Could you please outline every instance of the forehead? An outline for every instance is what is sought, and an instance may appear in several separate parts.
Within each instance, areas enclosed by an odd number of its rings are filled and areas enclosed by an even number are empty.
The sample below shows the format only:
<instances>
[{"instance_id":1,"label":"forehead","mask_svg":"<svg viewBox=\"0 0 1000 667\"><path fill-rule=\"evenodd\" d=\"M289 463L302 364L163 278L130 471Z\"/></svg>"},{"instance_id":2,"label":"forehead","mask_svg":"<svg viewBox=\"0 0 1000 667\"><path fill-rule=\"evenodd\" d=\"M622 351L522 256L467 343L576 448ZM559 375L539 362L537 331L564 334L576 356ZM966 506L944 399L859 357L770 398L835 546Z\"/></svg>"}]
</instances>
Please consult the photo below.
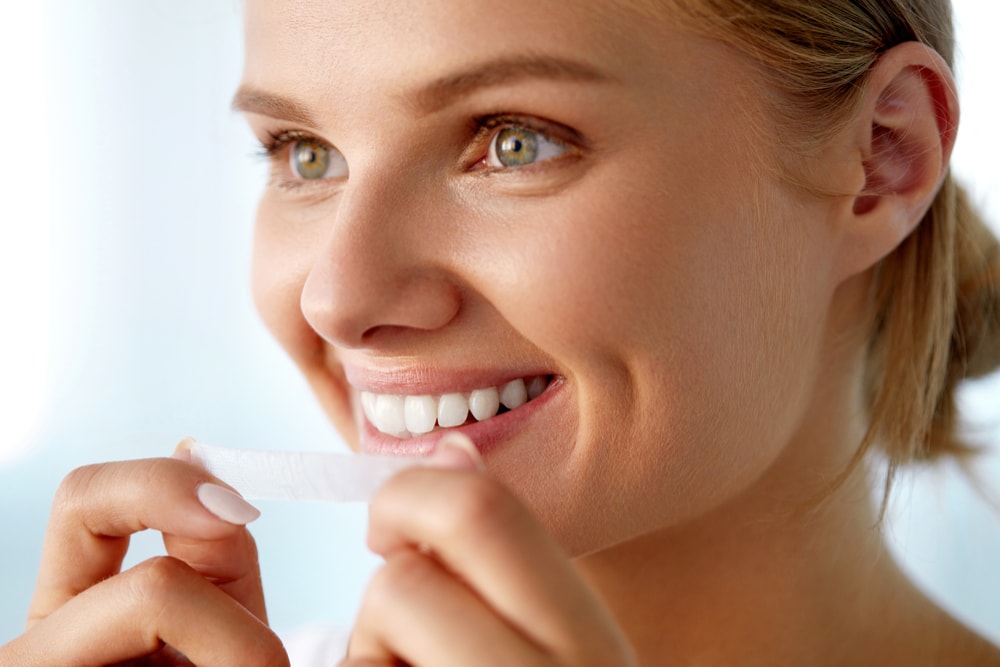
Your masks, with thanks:
<instances>
[{"instance_id":1,"label":"forehead","mask_svg":"<svg viewBox=\"0 0 1000 667\"><path fill-rule=\"evenodd\" d=\"M356 90L337 90L338 96L352 95L359 88L400 88L456 70L469 63L486 62L502 56L543 55L592 64L598 69L630 74L650 58L645 44L656 40L656 34L639 15L626 10L610 0L505 0L501 2L486 0L336 0L250 0L246 4L246 82L259 88L292 87L300 93L329 93L338 82L356 86Z\"/></svg>"}]
</instances>

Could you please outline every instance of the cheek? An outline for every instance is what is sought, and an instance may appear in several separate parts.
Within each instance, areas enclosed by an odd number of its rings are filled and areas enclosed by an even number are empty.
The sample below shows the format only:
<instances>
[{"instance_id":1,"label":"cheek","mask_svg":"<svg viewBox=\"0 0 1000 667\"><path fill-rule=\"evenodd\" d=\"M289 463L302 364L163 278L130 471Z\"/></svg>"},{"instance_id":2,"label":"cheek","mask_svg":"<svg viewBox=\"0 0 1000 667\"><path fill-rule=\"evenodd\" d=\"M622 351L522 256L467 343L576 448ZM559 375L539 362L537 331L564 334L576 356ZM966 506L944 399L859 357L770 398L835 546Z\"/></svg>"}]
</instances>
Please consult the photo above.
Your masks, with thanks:
<instances>
[{"instance_id":1,"label":"cheek","mask_svg":"<svg viewBox=\"0 0 1000 667\"><path fill-rule=\"evenodd\" d=\"M651 355L646 363L633 365L640 372L636 383L648 388L637 414L636 442L644 442L645 460L660 462L651 472L632 470L653 483L651 475L683 470L683 475L671 474L671 494L677 505L671 511L695 516L732 498L759 480L789 448L809 407L821 360L821 347L829 298L820 244L809 238L810 219L764 214L763 220L753 211L716 220L699 231L697 243L682 248L675 258L686 265L683 281L664 289L663 307L644 340ZM662 333L660 352L655 351L657 331Z\"/></svg>"},{"instance_id":2,"label":"cheek","mask_svg":"<svg viewBox=\"0 0 1000 667\"><path fill-rule=\"evenodd\" d=\"M315 355L321 342L303 318L300 306L302 288L309 270L310 262L297 248L297 244L290 242L287 234L280 233L272 205L265 200L261 202L255 229L252 268L252 290L255 305L265 324L287 353L298 363Z\"/></svg>"},{"instance_id":3,"label":"cheek","mask_svg":"<svg viewBox=\"0 0 1000 667\"><path fill-rule=\"evenodd\" d=\"M822 277L822 243L810 237L806 215L772 215L764 210L788 211L789 204L753 206L755 195L733 193L741 178L735 175L715 183L679 183L670 192L638 191L625 178L598 191L616 194L564 202L532 217L534 225L505 230L506 255L500 243L488 249L495 263L520 267L493 276L491 298L508 322L573 374L579 412L574 475L606 482L586 486L588 490L617 489L604 503L651 525L675 522L703 512L746 487L775 461L794 431L806 400L823 327L825 291ZM665 501L648 507L651 488ZM590 494L579 502L583 509L596 500ZM748 191L751 181L744 175L741 180ZM478 265L490 266L485 255Z\"/></svg>"},{"instance_id":4,"label":"cheek","mask_svg":"<svg viewBox=\"0 0 1000 667\"><path fill-rule=\"evenodd\" d=\"M252 289L255 304L267 328L298 367L313 390L319 404L349 445L357 448L357 426L354 421L349 392L339 364L327 357L329 351L323 341L306 321L301 308L301 298L303 287L315 260L312 248L321 247L321 239L315 236L322 232L322 226L303 220L288 220L265 195L260 204L255 230L252 269Z\"/></svg>"}]
</instances>

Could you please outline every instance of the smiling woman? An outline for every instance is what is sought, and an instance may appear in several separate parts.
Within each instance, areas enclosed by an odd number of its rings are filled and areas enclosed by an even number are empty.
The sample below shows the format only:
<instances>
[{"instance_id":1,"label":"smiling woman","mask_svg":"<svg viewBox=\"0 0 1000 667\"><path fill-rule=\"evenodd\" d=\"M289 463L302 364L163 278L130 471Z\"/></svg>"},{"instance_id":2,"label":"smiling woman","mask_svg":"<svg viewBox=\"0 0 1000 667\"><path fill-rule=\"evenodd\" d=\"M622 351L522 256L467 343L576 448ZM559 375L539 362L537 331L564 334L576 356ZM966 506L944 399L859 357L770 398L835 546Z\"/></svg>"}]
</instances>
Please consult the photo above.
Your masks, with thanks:
<instances>
[{"instance_id":1,"label":"smiling woman","mask_svg":"<svg viewBox=\"0 0 1000 667\"><path fill-rule=\"evenodd\" d=\"M753 6L727 0L564 3L552 0L406 2L255 0L245 3L245 64L234 102L259 143L269 171L254 225L251 292L258 312L352 450L369 455L426 457L427 464L395 474L371 500L368 545L381 559L359 604L349 643L315 664L376 665L869 665L902 664L1000 665L987 611L973 619L973 601L934 601L897 563L881 525L883 470L962 451L952 394L965 375L993 370L1000 249L949 171L959 118L947 2L777 1ZM186 445L172 457L88 465L71 472L56 495L26 632L0 650L4 664L118 663L284 664L289 654L269 626L262 583L300 572L293 560L268 560L276 545L259 531L260 552L245 527L259 512L190 458ZM165 555L122 567L131 533L147 526L163 534ZM301 533L286 552L310 550L338 530L293 518ZM214 162L204 182L224 183Z\"/></svg>"}]
</instances>

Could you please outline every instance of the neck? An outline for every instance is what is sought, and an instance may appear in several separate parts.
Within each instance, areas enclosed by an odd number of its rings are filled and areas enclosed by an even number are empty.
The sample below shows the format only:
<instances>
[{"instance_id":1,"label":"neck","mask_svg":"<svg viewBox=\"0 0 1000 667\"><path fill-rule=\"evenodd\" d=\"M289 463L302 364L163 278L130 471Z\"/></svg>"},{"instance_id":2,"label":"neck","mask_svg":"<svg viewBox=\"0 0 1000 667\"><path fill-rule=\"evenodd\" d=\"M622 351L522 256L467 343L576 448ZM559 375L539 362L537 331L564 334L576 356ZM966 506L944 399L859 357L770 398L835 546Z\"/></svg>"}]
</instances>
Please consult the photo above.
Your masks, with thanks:
<instances>
[{"instance_id":1,"label":"neck","mask_svg":"<svg viewBox=\"0 0 1000 667\"><path fill-rule=\"evenodd\" d=\"M950 618L911 584L887 552L879 525L879 508L863 464L839 486L831 486L853 458L863 429L858 416L863 415L860 371L867 329L852 326L863 319L867 283L859 278L841 289L835 311L846 321L831 321L825 368L799 431L769 471L751 487L707 515L577 558L579 571L605 599L633 644L642 665L729 666L780 665L931 665L1000 664L1000 652ZM824 499L816 496L824 489L831 490Z\"/></svg>"},{"instance_id":2,"label":"neck","mask_svg":"<svg viewBox=\"0 0 1000 667\"><path fill-rule=\"evenodd\" d=\"M896 648L923 610L933 609L901 574L885 547L878 524L879 513L863 465L824 498L819 497L848 466L862 434L860 375L864 336L844 337L847 325L834 322L826 357L828 364L799 431L769 471L749 488L709 514L577 559L579 569L611 606L640 656L640 665L807 665L921 664L902 660ZM862 296L840 294L861 310ZM863 285L853 289L863 295Z\"/></svg>"},{"instance_id":3,"label":"neck","mask_svg":"<svg viewBox=\"0 0 1000 667\"><path fill-rule=\"evenodd\" d=\"M651 534L579 560L579 568L611 605L642 659L640 664L727 665L753 665L748 656L759 656L762 664L864 664L857 656L879 654L871 628L886 628L887 614L896 609L911 609L900 599L916 596L885 550L864 484L847 484L819 508L796 517L753 518L735 504L691 525Z\"/></svg>"}]
</instances>

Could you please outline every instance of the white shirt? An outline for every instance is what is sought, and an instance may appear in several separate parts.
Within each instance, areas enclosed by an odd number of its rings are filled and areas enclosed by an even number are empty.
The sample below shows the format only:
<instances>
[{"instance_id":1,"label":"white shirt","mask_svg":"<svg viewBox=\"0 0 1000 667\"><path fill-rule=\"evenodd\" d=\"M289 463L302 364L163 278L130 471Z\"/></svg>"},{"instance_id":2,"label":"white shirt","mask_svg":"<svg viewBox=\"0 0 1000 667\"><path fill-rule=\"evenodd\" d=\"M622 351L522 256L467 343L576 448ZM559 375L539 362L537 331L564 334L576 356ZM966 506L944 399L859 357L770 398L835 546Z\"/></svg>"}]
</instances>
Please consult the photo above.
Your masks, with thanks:
<instances>
[{"instance_id":1,"label":"white shirt","mask_svg":"<svg viewBox=\"0 0 1000 667\"><path fill-rule=\"evenodd\" d=\"M331 667L340 663L346 656L350 632L349 628L334 625L316 624L297 629L293 632L281 635L292 667Z\"/></svg>"}]
</instances>

